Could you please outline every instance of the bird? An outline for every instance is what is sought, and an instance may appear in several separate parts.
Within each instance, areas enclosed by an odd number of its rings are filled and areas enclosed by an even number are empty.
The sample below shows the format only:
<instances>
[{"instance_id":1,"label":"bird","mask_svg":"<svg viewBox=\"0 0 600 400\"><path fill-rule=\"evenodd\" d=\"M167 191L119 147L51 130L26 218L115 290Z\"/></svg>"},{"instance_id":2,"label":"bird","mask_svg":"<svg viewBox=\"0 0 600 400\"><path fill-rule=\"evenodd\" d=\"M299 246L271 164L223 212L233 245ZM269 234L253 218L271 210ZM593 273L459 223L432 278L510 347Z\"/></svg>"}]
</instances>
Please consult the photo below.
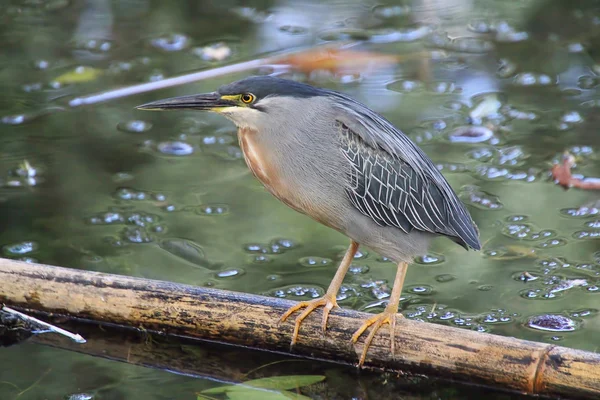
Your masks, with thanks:
<instances>
[{"instance_id":1,"label":"bird","mask_svg":"<svg viewBox=\"0 0 600 400\"><path fill-rule=\"evenodd\" d=\"M370 327L358 363L359 368L364 365L374 335L387 323L390 327L390 351L395 354L395 330L402 290L408 266L418 256L426 255L431 239L441 236L449 238L466 249L481 250L479 230L465 206L429 157L407 136L381 115L346 94L292 80L267 75L247 77L220 87L215 92L170 98L136 106L141 110L202 110L221 114L237 126L239 144L249 169L271 194L291 208L347 236L350 243L325 294L317 299L299 302L281 316L281 324L297 311L291 342L291 347L297 342L302 321L316 309L323 307L321 326L324 335L331 310L338 307L337 294L360 246L366 246L398 265L393 286L384 311L366 319L350 340L355 344Z\"/></svg>"}]
</instances>

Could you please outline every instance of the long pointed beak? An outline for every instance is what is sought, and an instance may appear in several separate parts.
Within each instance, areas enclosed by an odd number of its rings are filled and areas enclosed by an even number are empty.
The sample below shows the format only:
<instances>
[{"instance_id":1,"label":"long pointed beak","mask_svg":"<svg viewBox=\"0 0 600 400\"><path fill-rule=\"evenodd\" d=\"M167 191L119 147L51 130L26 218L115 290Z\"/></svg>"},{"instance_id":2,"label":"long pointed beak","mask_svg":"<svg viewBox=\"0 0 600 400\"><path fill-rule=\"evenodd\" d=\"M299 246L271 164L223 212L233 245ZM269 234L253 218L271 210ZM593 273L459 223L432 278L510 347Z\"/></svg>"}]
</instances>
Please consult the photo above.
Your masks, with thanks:
<instances>
[{"instance_id":1,"label":"long pointed beak","mask_svg":"<svg viewBox=\"0 0 600 400\"><path fill-rule=\"evenodd\" d=\"M210 93L177 97L164 99L141 105L136 107L135 109L156 111L173 110L183 110L187 109L215 111L227 107L235 106L236 104L230 100L221 98L219 94L215 92Z\"/></svg>"}]
</instances>

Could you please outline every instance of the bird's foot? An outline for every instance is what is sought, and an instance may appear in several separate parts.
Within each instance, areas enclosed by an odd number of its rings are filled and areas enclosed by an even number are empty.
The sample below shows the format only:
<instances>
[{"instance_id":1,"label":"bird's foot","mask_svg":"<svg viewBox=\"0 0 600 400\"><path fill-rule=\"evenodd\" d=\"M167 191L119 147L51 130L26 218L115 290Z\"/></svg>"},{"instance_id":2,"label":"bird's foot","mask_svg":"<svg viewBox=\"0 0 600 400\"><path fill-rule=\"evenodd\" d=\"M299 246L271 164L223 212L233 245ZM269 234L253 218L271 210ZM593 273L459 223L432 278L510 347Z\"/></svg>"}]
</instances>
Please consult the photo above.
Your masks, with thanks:
<instances>
[{"instance_id":1,"label":"bird's foot","mask_svg":"<svg viewBox=\"0 0 600 400\"><path fill-rule=\"evenodd\" d=\"M299 333L299 329L302 322L308 315L319 307L323 307L322 328L323 332L325 332L330 311L334 308L338 306L335 296L326 294L322 297L311 301L302 301L288 309L284 315L280 318L280 322L284 322L290 315L299 310L305 309L296 317L294 331L292 337L291 346L295 345Z\"/></svg>"},{"instance_id":2,"label":"bird's foot","mask_svg":"<svg viewBox=\"0 0 600 400\"><path fill-rule=\"evenodd\" d=\"M366 339L358 365L359 368L364 364L368 350L375 335L384 324L390 324L390 334L391 352L393 356L395 352L395 336L396 318L403 318L402 314L397 313L397 310L390 310L386 309L385 311L366 320L360 328L356 331L352 337L352 342L356 343L360 337L369 327L373 326L373 327Z\"/></svg>"}]
</instances>

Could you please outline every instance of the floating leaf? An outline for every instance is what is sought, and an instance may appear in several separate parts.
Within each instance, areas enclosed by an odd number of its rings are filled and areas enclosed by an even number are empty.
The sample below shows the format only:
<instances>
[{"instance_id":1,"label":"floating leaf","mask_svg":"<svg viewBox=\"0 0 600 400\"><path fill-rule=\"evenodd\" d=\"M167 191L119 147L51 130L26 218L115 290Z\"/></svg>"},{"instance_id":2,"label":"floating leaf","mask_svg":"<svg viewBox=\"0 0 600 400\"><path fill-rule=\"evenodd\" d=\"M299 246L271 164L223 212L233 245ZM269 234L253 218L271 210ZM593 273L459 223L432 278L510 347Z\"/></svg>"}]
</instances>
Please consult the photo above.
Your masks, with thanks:
<instances>
[{"instance_id":1,"label":"floating leaf","mask_svg":"<svg viewBox=\"0 0 600 400\"><path fill-rule=\"evenodd\" d=\"M238 385L230 385L213 388L202 391L203 394L216 394L241 390L247 390L250 388L254 388L278 390L288 390L306 386L323 381L326 376L318 375L295 375L291 376L280 376L256 379L248 381Z\"/></svg>"},{"instance_id":2,"label":"floating leaf","mask_svg":"<svg viewBox=\"0 0 600 400\"><path fill-rule=\"evenodd\" d=\"M562 163L555 164L551 169L552 175L556 183L557 183L566 189L573 187L588 190L600 190L600 178L577 178L572 176L571 169L575 163L575 157L567 152L562 156Z\"/></svg>"},{"instance_id":3,"label":"floating leaf","mask_svg":"<svg viewBox=\"0 0 600 400\"><path fill-rule=\"evenodd\" d=\"M90 67L83 66L79 66L73 70L65 73L57 77L54 81L63 84L71 84L88 82L93 80L99 77L104 71Z\"/></svg>"},{"instance_id":4,"label":"floating leaf","mask_svg":"<svg viewBox=\"0 0 600 400\"><path fill-rule=\"evenodd\" d=\"M246 388L246 390L239 390L228 392L226 394L227 398L231 400L310 400L310 398L293 392L269 391L258 389L252 389Z\"/></svg>"},{"instance_id":5,"label":"floating leaf","mask_svg":"<svg viewBox=\"0 0 600 400\"><path fill-rule=\"evenodd\" d=\"M277 58L276 62L279 64L286 64L295 69L307 73L317 70L326 70L335 73L342 71L361 71L371 67L375 67L397 63L398 59L396 56L364 51L345 50L333 48L318 48L316 49Z\"/></svg>"}]
</instances>

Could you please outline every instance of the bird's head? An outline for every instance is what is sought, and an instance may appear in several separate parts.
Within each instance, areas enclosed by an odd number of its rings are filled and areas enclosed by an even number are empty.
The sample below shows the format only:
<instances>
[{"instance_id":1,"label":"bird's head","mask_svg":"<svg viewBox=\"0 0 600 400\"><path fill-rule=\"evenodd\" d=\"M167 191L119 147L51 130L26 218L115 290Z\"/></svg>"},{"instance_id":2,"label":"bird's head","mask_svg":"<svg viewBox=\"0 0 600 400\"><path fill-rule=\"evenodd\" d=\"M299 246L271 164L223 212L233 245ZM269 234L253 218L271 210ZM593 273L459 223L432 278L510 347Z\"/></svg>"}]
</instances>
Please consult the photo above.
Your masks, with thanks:
<instances>
[{"instance_id":1,"label":"bird's head","mask_svg":"<svg viewBox=\"0 0 600 400\"><path fill-rule=\"evenodd\" d=\"M266 124L272 124L274 120L284 121L293 113L298 110L294 106L307 98L324 95L324 91L315 87L290 80L267 76L256 76L247 78L222 86L215 92L164 99L138 106L137 109L146 110L201 110L219 113L231 120L240 128L249 128L259 130Z\"/></svg>"}]
</instances>

